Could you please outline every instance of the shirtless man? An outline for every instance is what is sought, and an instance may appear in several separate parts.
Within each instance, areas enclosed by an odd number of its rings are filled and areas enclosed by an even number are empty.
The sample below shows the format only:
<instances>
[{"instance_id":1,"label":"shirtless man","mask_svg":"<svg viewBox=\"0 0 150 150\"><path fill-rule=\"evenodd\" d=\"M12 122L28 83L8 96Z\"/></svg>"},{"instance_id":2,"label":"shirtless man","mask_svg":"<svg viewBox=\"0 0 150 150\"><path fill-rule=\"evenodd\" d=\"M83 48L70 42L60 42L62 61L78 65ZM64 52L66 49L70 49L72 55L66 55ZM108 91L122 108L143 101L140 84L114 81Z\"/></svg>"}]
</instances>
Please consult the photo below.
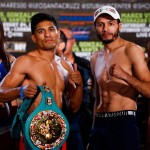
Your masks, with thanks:
<instances>
[{"instance_id":1,"label":"shirtless man","mask_svg":"<svg viewBox=\"0 0 150 150\"><path fill-rule=\"evenodd\" d=\"M74 63L74 71L71 65L64 60L55 55L55 50L57 45L57 41L59 37L59 33L56 21L52 16L43 13L39 13L34 15L31 19L31 23L32 39L36 46L36 50L32 51L27 54L16 59L10 71L4 80L2 81L0 89L0 99L4 101L10 101L19 97L33 98L37 92L37 85L46 86L51 90L57 105L61 110L62 106L62 95L65 94L68 98L68 109L73 113L79 110L82 99L83 92L82 89L83 87L81 75L77 69L77 65ZM32 104L28 111L29 114L37 107L41 99L39 95Z\"/></svg>"},{"instance_id":2,"label":"shirtless man","mask_svg":"<svg viewBox=\"0 0 150 150\"><path fill-rule=\"evenodd\" d=\"M53 17L42 13L38 13L31 18L31 22L32 40L37 46L36 50L30 52L26 55L22 56L17 59L13 65L11 70L3 81L1 85L1 89L0 94L2 99L11 100L20 97L20 89L23 85L23 91L24 97L33 98L37 91L37 85L41 85L49 87L53 94L57 104L62 109L62 95L67 86L72 87L68 95L70 100L69 103L69 107L71 111L76 112L80 108L80 104L82 100L82 79L80 74L77 70L75 64L75 72L72 68L65 60L59 59L55 54L55 49L57 45L57 41L59 37L59 33L56 21ZM35 100L33 105L37 105Z\"/></svg>"},{"instance_id":3,"label":"shirtless man","mask_svg":"<svg viewBox=\"0 0 150 150\"><path fill-rule=\"evenodd\" d=\"M119 13L117 12L115 8L108 6L103 6L95 11L94 16L94 23L97 34L99 40L103 42L104 48L100 51L95 52L91 57L91 67L93 75L95 79L96 93L95 113L93 128L90 139L89 143L88 150L138 150L139 146L139 139L138 128L136 124L136 109L137 111L136 100L139 93L145 96L149 96L148 87L150 87L150 73L148 68L146 62L145 56L140 46L119 37L119 32L122 26Z\"/></svg>"}]
</instances>

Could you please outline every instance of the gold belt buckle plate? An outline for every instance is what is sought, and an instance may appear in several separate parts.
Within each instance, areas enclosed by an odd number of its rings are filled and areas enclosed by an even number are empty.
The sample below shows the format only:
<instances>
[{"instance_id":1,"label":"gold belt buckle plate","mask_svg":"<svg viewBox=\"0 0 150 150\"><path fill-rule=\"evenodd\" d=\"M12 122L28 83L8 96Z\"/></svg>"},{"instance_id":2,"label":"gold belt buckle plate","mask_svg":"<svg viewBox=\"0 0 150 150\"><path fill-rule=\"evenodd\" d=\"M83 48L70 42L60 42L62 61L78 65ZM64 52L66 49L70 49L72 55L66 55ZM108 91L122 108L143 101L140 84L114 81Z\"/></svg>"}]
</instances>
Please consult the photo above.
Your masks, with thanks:
<instances>
[{"instance_id":1,"label":"gold belt buckle plate","mask_svg":"<svg viewBox=\"0 0 150 150\"><path fill-rule=\"evenodd\" d=\"M39 112L32 120L30 124L30 136L32 141L35 145L41 149L50 149L55 147L60 144L63 140L66 134L67 128L66 130L66 125L64 120L63 117L56 112L51 110L46 110Z\"/></svg>"}]
</instances>

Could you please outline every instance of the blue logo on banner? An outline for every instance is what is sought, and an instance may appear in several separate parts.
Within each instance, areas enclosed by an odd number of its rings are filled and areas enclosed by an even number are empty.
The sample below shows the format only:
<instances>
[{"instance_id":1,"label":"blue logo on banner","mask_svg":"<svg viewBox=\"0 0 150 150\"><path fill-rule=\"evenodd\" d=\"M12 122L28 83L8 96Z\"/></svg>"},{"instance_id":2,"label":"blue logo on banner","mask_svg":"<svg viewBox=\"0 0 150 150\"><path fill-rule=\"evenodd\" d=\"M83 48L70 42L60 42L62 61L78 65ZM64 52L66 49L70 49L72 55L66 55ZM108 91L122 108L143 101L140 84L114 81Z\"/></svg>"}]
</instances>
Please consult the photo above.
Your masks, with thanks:
<instances>
[{"instance_id":1,"label":"blue logo on banner","mask_svg":"<svg viewBox=\"0 0 150 150\"><path fill-rule=\"evenodd\" d=\"M93 16L87 15L82 15L84 16L80 15L72 15L74 14L70 15L65 14L59 17L60 21L61 22L65 21L72 22L77 22L75 21L82 22L93 22Z\"/></svg>"},{"instance_id":2,"label":"blue logo on banner","mask_svg":"<svg viewBox=\"0 0 150 150\"><path fill-rule=\"evenodd\" d=\"M63 24L68 24L68 26L72 25L72 29L74 36L74 38L78 41L82 40L83 41L89 40L90 36L91 26L87 26L87 24L93 24L93 16L88 14L82 14L84 15L80 14L61 14L59 18L60 19L60 23ZM73 26L76 25L76 27ZM84 26L81 26L82 25Z\"/></svg>"}]
</instances>

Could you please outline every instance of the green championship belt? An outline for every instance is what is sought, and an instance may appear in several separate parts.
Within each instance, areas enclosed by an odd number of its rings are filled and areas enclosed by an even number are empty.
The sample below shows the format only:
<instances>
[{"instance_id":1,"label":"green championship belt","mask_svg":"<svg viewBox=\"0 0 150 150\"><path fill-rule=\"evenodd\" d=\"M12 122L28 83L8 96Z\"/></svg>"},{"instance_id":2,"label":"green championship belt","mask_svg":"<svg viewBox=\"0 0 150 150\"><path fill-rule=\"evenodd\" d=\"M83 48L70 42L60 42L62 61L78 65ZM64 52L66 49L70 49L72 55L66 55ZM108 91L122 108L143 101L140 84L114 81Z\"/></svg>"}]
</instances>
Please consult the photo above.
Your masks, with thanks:
<instances>
[{"instance_id":1,"label":"green championship belt","mask_svg":"<svg viewBox=\"0 0 150 150\"><path fill-rule=\"evenodd\" d=\"M23 132L25 139L25 146L26 150L42 150L40 149L49 150L58 150L63 144L66 140L68 136L69 132L69 124L66 118L60 109L56 104L53 96L51 91L46 87L40 86L38 86L42 94L42 99L39 105L38 106L27 118L24 125L22 124L24 126L23 128ZM27 99L25 99L24 102L27 100L28 102L32 100Z\"/></svg>"}]
</instances>

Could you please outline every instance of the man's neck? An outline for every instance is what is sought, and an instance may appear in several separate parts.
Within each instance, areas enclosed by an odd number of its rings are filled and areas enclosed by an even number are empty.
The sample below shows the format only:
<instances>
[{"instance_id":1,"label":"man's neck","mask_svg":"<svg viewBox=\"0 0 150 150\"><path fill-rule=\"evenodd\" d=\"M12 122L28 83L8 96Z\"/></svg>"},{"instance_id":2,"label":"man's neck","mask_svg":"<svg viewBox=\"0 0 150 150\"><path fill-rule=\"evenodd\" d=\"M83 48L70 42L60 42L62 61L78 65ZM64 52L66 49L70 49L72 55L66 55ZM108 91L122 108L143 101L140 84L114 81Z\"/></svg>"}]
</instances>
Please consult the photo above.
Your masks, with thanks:
<instances>
[{"instance_id":1,"label":"man's neck","mask_svg":"<svg viewBox=\"0 0 150 150\"><path fill-rule=\"evenodd\" d=\"M37 50L37 57L39 57L40 58L48 61L51 62L53 61L55 57L55 53L51 51L45 51Z\"/></svg>"},{"instance_id":2,"label":"man's neck","mask_svg":"<svg viewBox=\"0 0 150 150\"><path fill-rule=\"evenodd\" d=\"M105 49L110 50L108 51L113 51L114 50L122 45L121 42L121 38L118 37L116 40L108 44L104 44Z\"/></svg>"}]
</instances>

